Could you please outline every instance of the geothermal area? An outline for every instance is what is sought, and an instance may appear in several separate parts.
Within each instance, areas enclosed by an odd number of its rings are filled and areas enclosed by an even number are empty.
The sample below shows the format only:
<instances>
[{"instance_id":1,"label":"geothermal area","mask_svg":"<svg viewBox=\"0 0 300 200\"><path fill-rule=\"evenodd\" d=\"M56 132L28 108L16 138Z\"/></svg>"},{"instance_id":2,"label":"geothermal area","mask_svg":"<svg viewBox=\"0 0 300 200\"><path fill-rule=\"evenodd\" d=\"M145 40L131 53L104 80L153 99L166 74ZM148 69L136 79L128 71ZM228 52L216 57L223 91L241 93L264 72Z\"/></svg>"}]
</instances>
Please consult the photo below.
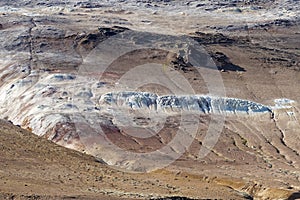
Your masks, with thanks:
<instances>
[{"instance_id":1,"label":"geothermal area","mask_svg":"<svg viewBox=\"0 0 300 200\"><path fill-rule=\"evenodd\" d=\"M112 200L129 199L169 200L202 199L259 199L268 200L285 199L289 200L300 199L300 2L296 0L211 0L106 0L102 1L90 0L50 0L44 1L30 0L0 1L0 199L42 200L71 199L93 200L104 199Z\"/></svg>"}]
</instances>

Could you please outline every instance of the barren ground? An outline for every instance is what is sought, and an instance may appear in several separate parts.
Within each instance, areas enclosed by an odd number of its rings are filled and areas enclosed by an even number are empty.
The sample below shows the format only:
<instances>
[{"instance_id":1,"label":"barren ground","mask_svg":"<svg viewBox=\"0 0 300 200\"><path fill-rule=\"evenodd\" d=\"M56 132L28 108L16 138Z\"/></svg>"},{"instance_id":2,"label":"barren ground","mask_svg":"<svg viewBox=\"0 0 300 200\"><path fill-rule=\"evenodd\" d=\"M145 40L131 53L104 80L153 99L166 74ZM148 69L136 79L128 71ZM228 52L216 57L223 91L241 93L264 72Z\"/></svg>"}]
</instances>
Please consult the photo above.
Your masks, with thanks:
<instances>
[{"instance_id":1,"label":"barren ground","mask_svg":"<svg viewBox=\"0 0 300 200\"><path fill-rule=\"evenodd\" d=\"M151 199L169 197L185 197L195 199L300 199L300 105L300 59L299 1L261 1L248 4L242 1L234 5L215 1L200 3L196 1L153 1L127 2L111 1L100 3L95 1L69 2L62 3L53 1L42 4L34 1L20 1L18 5L13 2L8 3L0 2L0 51L0 117L4 119L0 123L0 199ZM118 82L118 78L133 85L154 75L158 80L165 80L168 74L178 72L189 82L196 94L208 94L208 88L204 78L190 65L169 52L147 48L120 56L103 72L88 71L82 66L111 60L117 53L114 38L129 29L139 36L145 32L151 32L149 41L161 34L176 36L184 35L197 41L214 60L223 83L227 97L255 102L270 108L270 113L220 113L226 117L218 142L205 158L199 158L199 150L206 147L204 141L213 113L187 113L185 119L199 120L199 128L193 142L175 162L162 169L135 174L137 160L131 157L124 157L113 148L105 148L98 140L104 137L92 128L94 120L99 119L107 137L124 152L147 153L159 149L168 144L182 127L178 123L180 116L176 113L161 113L153 118L138 107L135 111L117 105L105 105L100 99L108 93L128 90L129 86ZM170 95L170 89L165 85L149 84L138 88L138 92L148 92L160 95ZM145 70L133 78L125 74L134 67L149 62L157 63L152 67L159 70ZM163 120L165 116L169 117L158 135L149 138L133 137L145 134L146 130L155 130L155 124ZM142 164L154 164L159 161L154 158ZM96 54L99 50L113 50L107 54ZM277 99L286 99L287 103L279 105ZM124 46L135 42L136 37L132 37ZM185 88L178 83L180 93L184 94ZM79 116L85 120L73 122ZM101 82L97 82L99 76L103 76ZM134 123L138 128L129 124Z\"/></svg>"}]
</instances>

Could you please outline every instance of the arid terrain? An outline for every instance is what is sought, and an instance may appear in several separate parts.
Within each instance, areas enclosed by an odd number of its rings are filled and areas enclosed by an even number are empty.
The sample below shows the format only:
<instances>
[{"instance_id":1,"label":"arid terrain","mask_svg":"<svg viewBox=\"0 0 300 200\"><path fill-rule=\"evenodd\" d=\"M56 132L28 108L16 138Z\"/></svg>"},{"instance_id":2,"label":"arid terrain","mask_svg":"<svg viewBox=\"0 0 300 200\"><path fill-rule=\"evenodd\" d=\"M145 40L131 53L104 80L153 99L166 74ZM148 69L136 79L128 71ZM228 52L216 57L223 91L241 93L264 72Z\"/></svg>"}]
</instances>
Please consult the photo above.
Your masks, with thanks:
<instances>
[{"instance_id":1,"label":"arid terrain","mask_svg":"<svg viewBox=\"0 0 300 200\"><path fill-rule=\"evenodd\" d=\"M300 5L298 1L145 1L44 1L14 1L0 2L0 145L0 199L295 199L300 198L300 58Z\"/></svg>"},{"instance_id":2,"label":"arid terrain","mask_svg":"<svg viewBox=\"0 0 300 200\"><path fill-rule=\"evenodd\" d=\"M0 177L1 189L0 198L3 199L157 199L162 197L175 196L179 196L208 198L212 197L220 199L224 197L234 199L242 199L246 194L238 192L233 189L218 183L219 180L215 180L206 176L195 175L179 171L173 172L166 170L161 170L147 174L139 174L125 173L107 166L99 162L92 157L75 151L64 148L42 138L40 138L27 131L14 126L7 122L1 121L1 160Z\"/></svg>"}]
</instances>

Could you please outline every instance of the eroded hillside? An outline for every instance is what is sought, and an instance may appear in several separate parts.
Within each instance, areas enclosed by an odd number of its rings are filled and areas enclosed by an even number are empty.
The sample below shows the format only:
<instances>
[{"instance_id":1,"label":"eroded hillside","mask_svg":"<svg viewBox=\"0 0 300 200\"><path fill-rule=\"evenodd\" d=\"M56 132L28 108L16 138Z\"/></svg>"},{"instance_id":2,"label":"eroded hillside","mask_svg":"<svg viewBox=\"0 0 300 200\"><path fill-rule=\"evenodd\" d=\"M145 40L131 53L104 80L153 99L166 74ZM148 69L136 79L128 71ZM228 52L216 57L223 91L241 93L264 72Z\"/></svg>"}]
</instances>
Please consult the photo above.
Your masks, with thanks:
<instances>
[{"instance_id":1,"label":"eroded hillside","mask_svg":"<svg viewBox=\"0 0 300 200\"><path fill-rule=\"evenodd\" d=\"M299 110L300 95L299 91L300 77L299 54L299 6L297 1L237 1L232 3L216 1L205 2L191 1L109 1L100 3L96 1L39 3L34 1L1 2L0 47L0 117L60 145L95 156L95 159L118 169L153 173L137 175L137 181L129 181L133 175L111 169L82 154L77 153L64 163L73 171L71 178L66 176L60 181L63 173L69 173L64 168L51 179L51 184L59 181L66 190L56 193L53 186L49 195L68 195L67 190L72 194L89 196L112 193L112 197L143 198L174 196L187 196L193 198L222 198L222 193L215 192L219 189L231 198L286 198L294 192L294 197L300 189L300 156L299 141L300 137ZM32 160L42 166L55 162L54 169L58 170L62 165L57 162L68 151L51 144L45 150L29 145L29 158L25 158L28 141L38 141L34 136L19 137L17 145L10 152L9 144L14 144L14 133L9 133L11 140L3 139L3 161L8 163L3 169L4 182L0 184L0 190L6 193L27 194L48 194L36 181L47 181L31 171ZM101 174L104 169L112 175L103 182L105 190L100 190L101 184L93 188L88 181L97 173ZM161 175L167 185L165 190L154 182L144 183L138 181ZM77 169L69 164L74 162L76 166L88 162L93 166L94 173L84 172L86 168L77 168L83 174L76 176ZM24 182L31 180L35 183L34 190L30 193L16 174L21 174L22 170L26 171L21 177ZM44 154L51 154L52 148L57 149L45 164L35 158ZM67 183L69 178L75 187L83 186L90 191L73 189ZM53 169L47 168L44 174L51 175ZM22 167L22 162L28 164L28 172ZM141 193L140 184L145 186L146 193ZM21 190L11 187L18 182ZM23 159L11 160L13 154ZM18 169L10 168L16 161ZM121 180L114 185L111 179ZM82 156L88 160L79 161ZM3 122L3 127L11 127Z\"/></svg>"}]
</instances>

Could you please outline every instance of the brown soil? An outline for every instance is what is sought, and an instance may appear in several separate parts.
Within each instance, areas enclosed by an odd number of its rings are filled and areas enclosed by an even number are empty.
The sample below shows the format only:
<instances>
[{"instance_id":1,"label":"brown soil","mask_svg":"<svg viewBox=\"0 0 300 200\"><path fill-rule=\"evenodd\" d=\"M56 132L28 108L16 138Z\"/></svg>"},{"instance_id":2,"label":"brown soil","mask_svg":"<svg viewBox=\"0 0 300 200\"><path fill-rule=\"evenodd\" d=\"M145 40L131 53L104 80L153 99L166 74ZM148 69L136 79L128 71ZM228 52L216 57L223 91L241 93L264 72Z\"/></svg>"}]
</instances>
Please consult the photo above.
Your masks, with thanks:
<instances>
[{"instance_id":1,"label":"brown soil","mask_svg":"<svg viewBox=\"0 0 300 200\"><path fill-rule=\"evenodd\" d=\"M243 195L228 187L201 176L192 176L188 174L171 172L164 170L146 174L139 174L125 173L106 166L96 161L93 157L59 146L54 143L38 137L29 132L4 121L0 121L0 159L1 163L0 168L0 199L133 199L148 199L157 197L176 196L184 196L194 198L242 199Z\"/></svg>"}]
</instances>

